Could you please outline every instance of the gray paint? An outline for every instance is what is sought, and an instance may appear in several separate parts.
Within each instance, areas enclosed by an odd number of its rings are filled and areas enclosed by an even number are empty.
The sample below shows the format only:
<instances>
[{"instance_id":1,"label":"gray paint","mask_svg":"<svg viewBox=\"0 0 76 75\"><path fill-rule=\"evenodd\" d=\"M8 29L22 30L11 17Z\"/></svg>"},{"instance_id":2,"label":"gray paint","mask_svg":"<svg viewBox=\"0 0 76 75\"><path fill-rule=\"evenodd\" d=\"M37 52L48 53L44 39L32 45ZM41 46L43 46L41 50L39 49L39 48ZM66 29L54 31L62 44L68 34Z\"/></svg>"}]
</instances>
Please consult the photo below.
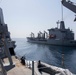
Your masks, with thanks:
<instances>
[{"instance_id":1,"label":"gray paint","mask_svg":"<svg viewBox=\"0 0 76 75\"><path fill-rule=\"evenodd\" d=\"M30 38L32 37L27 37L28 41L28 42L39 43L46 44L57 45L70 46L76 46L76 40L74 40L74 35L73 31L72 31L68 28L67 30L65 27L64 21L61 21L60 24L60 28L54 28L48 29L49 33L49 38L47 39L48 38L43 39L43 37L39 37L35 38L35 37Z\"/></svg>"}]
</instances>

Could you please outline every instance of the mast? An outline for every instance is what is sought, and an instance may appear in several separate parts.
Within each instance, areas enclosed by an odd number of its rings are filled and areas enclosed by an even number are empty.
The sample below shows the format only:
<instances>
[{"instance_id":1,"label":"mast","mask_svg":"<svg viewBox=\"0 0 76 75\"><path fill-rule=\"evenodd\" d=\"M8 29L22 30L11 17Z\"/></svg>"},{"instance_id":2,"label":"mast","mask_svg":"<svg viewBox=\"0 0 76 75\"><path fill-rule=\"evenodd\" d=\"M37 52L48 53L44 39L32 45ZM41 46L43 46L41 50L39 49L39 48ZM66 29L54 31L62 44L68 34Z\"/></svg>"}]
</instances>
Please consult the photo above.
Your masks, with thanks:
<instances>
[{"instance_id":1,"label":"mast","mask_svg":"<svg viewBox=\"0 0 76 75\"><path fill-rule=\"evenodd\" d=\"M61 13L62 11L61 15L62 14L61 18L62 16L62 21L60 21L60 29L63 29L61 30L65 29L65 25L63 19L63 7L61 3Z\"/></svg>"},{"instance_id":2,"label":"mast","mask_svg":"<svg viewBox=\"0 0 76 75\"><path fill-rule=\"evenodd\" d=\"M63 22L63 7L61 3L61 10L62 16L61 14L62 20Z\"/></svg>"}]
</instances>

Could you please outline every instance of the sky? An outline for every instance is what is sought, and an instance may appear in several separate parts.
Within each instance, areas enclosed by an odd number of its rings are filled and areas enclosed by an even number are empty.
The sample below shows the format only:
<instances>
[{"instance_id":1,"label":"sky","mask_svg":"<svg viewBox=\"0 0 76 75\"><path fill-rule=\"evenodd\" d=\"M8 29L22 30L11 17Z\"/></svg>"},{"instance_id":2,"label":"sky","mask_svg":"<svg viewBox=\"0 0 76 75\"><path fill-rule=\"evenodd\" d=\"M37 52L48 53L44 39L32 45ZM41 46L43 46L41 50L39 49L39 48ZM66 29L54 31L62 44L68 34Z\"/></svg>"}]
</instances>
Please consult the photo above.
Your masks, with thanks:
<instances>
[{"instance_id":1,"label":"sky","mask_svg":"<svg viewBox=\"0 0 76 75\"><path fill-rule=\"evenodd\" d=\"M44 30L48 32L47 29L58 27L57 26L56 22L59 20L59 21L63 20L60 18L62 18L61 9L61 0L0 0L0 6L3 10L4 20L5 22L8 26L9 31L10 31L12 39L13 38L25 38L29 36L31 32L35 33L36 37L38 35L36 34L40 31L43 32ZM63 13L65 14L63 14L66 28L71 27L69 28L73 30L75 34L75 39L76 37L76 22L73 21L75 17L75 13L74 13L66 8L64 6L63 9ZM76 2L76 0L71 0L74 2Z\"/></svg>"}]
</instances>

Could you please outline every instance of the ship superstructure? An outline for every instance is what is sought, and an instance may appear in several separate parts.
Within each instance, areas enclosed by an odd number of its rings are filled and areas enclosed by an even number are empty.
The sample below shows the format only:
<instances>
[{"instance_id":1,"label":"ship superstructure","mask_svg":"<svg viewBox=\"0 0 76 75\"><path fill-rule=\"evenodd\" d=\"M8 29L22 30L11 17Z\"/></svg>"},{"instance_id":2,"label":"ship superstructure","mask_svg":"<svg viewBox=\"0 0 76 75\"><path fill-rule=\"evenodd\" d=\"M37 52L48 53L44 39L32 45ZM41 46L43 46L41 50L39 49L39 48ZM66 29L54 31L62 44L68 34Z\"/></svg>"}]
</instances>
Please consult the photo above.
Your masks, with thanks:
<instances>
[{"instance_id":1,"label":"ship superstructure","mask_svg":"<svg viewBox=\"0 0 76 75\"><path fill-rule=\"evenodd\" d=\"M8 30L7 24L4 23L4 21L3 12L1 8L0 9L0 74L2 75L6 75L6 70L5 72L4 66L2 62L3 59L7 57L8 57L9 62L10 66L14 64L13 63L11 56L12 55L14 54L15 42L16 41L12 41L10 36L10 32Z\"/></svg>"},{"instance_id":2,"label":"ship superstructure","mask_svg":"<svg viewBox=\"0 0 76 75\"><path fill-rule=\"evenodd\" d=\"M49 33L49 39L53 39L62 40L74 40L74 34L72 30L69 29L71 28L66 29L65 26L64 21L61 21L60 24L60 28L56 28L58 27L54 28L48 29Z\"/></svg>"}]
</instances>

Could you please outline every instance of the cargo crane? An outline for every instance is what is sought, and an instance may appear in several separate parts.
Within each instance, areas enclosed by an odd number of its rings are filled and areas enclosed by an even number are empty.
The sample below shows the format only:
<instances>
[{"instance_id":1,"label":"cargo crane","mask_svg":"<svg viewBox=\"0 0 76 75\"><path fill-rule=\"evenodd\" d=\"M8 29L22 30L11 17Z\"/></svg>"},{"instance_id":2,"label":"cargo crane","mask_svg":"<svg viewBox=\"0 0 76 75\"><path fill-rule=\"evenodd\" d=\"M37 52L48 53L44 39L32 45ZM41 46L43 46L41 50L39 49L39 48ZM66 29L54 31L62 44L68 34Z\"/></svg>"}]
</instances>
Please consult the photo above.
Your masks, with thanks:
<instances>
[{"instance_id":1,"label":"cargo crane","mask_svg":"<svg viewBox=\"0 0 76 75\"><path fill-rule=\"evenodd\" d=\"M45 30L43 33L40 31L39 30L40 37L43 39L48 38L48 34Z\"/></svg>"},{"instance_id":2,"label":"cargo crane","mask_svg":"<svg viewBox=\"0 0 76 75\"><path fill-rule=\"evenodd\" d=\"M48 34L45 30L44 33L44 38L48 38Z\"/></svg>"},{"instance_id":3,"label":"cargo crane","mask_svg":"<svg viewBox=\"0 0 76 75\"><path fill-rule=\"evenodd\" d=\"M60 1L62 2L63 6L67 7L67 8L75 13L76 13L76 7L75 3L70 1L70 0L67 1L65 0ZM76 14L75 17L74 21L76 21Z\"/></svg>"},{"instance_id":4,"label":"cargo crane","mask_svg":"<svg viewBox=\"0 0 76 75\"><path fill-rule=\"evenodd\" d=\"M35 37L33 32L31 32L30 36L31 34L31 38L34 38Z\"/></svg>"},{"instance_id":5,"label":"cargo crane","mask_svg":"<svg viewBox=\"0 0 76 75\"><path fill-rule=\"evenodd\" d=\"M42 38L43 36L43 34L40 30L39 32L39 37Z\"/></svg>"}]
</instances>

